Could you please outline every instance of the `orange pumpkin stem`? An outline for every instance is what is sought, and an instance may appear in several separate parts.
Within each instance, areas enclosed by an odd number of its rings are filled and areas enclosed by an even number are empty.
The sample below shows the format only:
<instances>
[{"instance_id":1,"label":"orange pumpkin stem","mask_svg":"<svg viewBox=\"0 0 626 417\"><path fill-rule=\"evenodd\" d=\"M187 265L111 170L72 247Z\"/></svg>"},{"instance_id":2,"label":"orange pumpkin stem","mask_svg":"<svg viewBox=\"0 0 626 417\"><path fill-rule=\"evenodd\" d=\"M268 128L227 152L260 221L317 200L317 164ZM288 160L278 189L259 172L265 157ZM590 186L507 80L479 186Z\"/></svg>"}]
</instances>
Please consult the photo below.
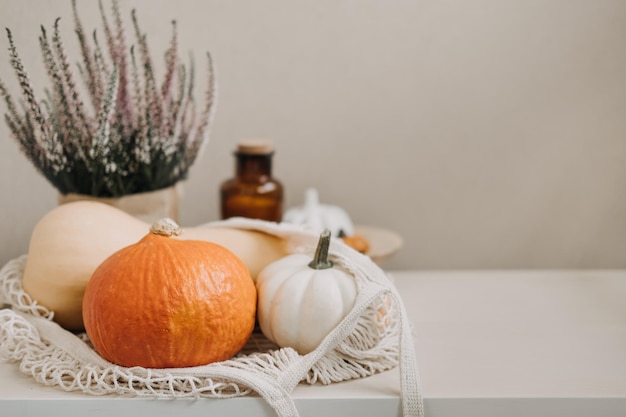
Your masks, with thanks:
<instances>
[{"instance_id":1,"label":"orange pumpkin stem","mask_svg":"<svg viewBox=\"0 0 626 417\"><path fill-rule=\"evenodd\" d=\"M150 233L168 237L174 236L178 236L182 234L182 229L176 222L169 218L158 219L151 227L150 229Z\"/></svg>"}]
</instances>

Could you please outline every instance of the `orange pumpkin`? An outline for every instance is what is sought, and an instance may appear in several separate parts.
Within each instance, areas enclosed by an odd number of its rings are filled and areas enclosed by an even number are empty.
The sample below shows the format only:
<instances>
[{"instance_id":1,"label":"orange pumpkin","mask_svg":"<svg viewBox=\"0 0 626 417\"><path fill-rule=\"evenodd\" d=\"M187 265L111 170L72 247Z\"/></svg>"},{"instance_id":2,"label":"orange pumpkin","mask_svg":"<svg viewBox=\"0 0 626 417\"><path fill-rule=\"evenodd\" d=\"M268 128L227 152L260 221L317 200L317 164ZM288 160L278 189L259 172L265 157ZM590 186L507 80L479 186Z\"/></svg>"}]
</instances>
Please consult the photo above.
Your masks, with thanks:
<instances>
[{"instance_id":1,"label":"orange pumpkin","mask_svg":"<svg viewBox=\"0 0 626 417\"><path fill-rule=\"evenodd\" d=\"M256 308L256 289L246 265L228 249L211 242L173 239L169 236L180 234L181 229L172 221L160 220L153 225L149 234L139 241L116 252L105 260L94 272L86 288L83 300L83 315L86 332L98 353L109 361L125 367L168 368L196 366L228 359L237 353L246 343L254 328Z\"/></svg>"}]
</instances>

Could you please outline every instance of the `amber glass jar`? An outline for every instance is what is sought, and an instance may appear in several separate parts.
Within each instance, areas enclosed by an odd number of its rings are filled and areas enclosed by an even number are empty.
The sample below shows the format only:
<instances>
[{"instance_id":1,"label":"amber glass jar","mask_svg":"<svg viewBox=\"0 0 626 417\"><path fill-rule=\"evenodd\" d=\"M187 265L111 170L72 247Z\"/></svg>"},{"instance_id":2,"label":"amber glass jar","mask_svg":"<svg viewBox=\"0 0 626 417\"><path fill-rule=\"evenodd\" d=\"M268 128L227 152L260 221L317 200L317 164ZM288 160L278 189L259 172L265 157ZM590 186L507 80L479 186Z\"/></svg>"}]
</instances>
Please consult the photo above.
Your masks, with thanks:
<instances>
[{"instance_id":1,"label":"amber glass jar","mask_svg":"<svg viewBox=\"0 0 626 417\"><path fill-rule=\"evenodd\" d=\"M283 186L278 180L272 177L272 167L273 147L271 142L263 140L248 140L239 143L234 154L236 159L236 173L234 178L228 180L221 184L220 192L221 206L221 215L222 219L233 217L244 217L278 222L282 219L283 196Z\"/></svg>"}]
</instances>

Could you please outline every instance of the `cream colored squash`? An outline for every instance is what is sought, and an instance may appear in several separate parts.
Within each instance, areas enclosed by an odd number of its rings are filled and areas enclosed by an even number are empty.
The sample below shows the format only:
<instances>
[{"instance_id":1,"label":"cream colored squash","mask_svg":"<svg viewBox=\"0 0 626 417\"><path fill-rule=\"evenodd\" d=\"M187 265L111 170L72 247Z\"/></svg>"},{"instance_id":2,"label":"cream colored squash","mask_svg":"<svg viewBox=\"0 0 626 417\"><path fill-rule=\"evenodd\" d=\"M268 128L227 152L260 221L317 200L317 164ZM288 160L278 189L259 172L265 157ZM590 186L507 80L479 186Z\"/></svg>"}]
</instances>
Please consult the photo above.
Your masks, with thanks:
<instances>
[{"instance_id":1,"label":"cream colored squash","mask_svg":"<svg viewBox=\"0 0 626 417\"><path fill-rule=\"evenodd\" d=\"M83 330L82 311L82 298L88 281L95 270L109 255L124 247L137 242L145 235L151 226L119 209L105 204L91 201L79 201L61 205L53 209L40 220L32 232L23 279L24 290L37 302L54 312L54 320L66 329ZM287 255L286 245L282 239L265 233L231 228L202 226L187 228L181 239L210 241L222 245L237 255L247 265L253 278L268 264Z\"/></svg>"}]
</instances>

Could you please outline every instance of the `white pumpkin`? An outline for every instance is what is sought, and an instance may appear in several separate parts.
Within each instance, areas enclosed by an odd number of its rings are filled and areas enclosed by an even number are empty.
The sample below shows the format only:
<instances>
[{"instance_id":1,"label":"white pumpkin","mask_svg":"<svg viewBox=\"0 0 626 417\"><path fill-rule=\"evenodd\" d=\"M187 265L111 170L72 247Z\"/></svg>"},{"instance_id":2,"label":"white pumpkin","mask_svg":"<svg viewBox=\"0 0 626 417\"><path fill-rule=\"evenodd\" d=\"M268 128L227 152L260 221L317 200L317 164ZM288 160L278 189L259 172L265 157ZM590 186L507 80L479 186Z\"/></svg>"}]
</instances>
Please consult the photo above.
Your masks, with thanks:
<instances>
[{"instance_id":1,"label":"white pumpkin","mask_svg":"<svg viewBox=\"0 0 626 417\"><path fill-rule=\"evenodd\" d=\"M354 225L347 211L338 206L324 204L320 204L317 190L313 188L308 188L305 194L305 201L303 206L292 207L285 212L282 220L287 223L303 225L320 234L325 229L329 229L334 237L339 235L352 236L354 233Z\"/></svg>"},{"instance_id":2,"label":"white pumpkin","mask_svg":"<svg viewBox=\"0 0 626 417\"><path fill-rule=\"evenodd\" d=\"M353 306L357 295L357 286L354 277L348 272L332 264L327 258L330 239L330 231L326 230L322 233L314 258L304 254L293 254L273 262L264 268L258 276L256 282L258 297L257 316L261 330L266 337L281 347L292 347L302 355L314 350L320 343L340 322L349 312Z\"/></svg>"}]
</instances>

